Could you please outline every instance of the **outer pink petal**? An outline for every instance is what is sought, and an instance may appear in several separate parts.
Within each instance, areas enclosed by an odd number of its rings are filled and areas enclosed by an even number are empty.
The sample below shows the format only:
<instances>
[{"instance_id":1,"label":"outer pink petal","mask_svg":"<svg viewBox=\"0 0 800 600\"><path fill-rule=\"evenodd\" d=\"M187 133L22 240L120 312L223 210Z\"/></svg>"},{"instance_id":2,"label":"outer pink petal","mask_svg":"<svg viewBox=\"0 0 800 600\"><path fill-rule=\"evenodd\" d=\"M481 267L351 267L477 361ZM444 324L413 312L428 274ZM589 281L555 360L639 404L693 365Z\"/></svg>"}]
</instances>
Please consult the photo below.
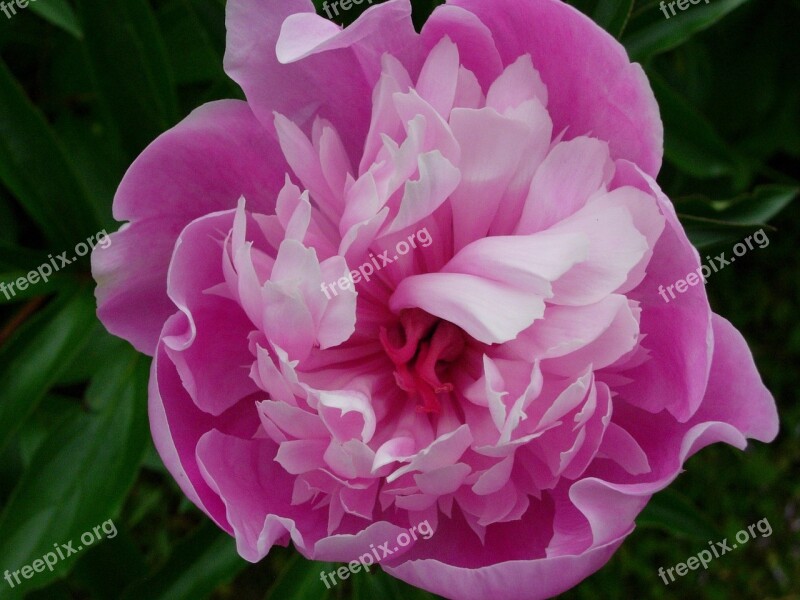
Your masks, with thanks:
<instances>
[{"instance_id":1,"label":"outer pink petal","mask_svg":"<svg viewBox=\"0 0 800 600\"><path fill-rule=\"evenodd\" d=\"M160 136L135 161L122 180L114 200L114 215L117 220L132 222L130 226L111 236L112 242L108 248L97 247L92 257L93 275L97 282L98 316L110 332L129 341L139 350L150 355L154 353L159 332L173 309L166 292L167 270L175 242L182 229L194 219L211 212L234 208L239 197L244 195L252 209L268 214L273 212L277 194L283 183L286 166L277 143L257 121L245 103L231 100L211 103L196 110L174 128Z\"/></svg>"},{"instance_id":2,"label":"outer pink petal","mask_svg":"<svg viewBox=\"0 0 800 600\"><path fill-rule=\"evenodd\" d=\"M139 351L153 356L160 332L168 316L176 310L167 295L167 273L175 242L185 223L179 218L165 218L149 219L132 225L126 224L117 232L111 235L112 243L108 248L97 247L92 254L92 273L97 285L95 292L98 306L97 315L109 332L128 341Z\"/></svg>"},{"instance_id":3,"label":"outer pink petal","mask_svg":"<svg viewBox=\"0 0 800 600\"><path fill-rule=\"evenodd\" d=\"M592 135L608 141L614 158L625 158L637 164L650 175L656 175L661 165L663 146L663 129L656 100L640 65L631 64L623 47L607 33L576 9L558 0L449 0L448 6L462 7L474 13L489 28L505 65L512 63L522 54L531 53L534 63L548 89L549 97L548 107L557 132L567 128L566 139L581 135ZM467 60L466 48L459 47L463 60Z\"/></svg>"},{"instance_id":4,"label":"outer pink petal","mask_svg":"<svg viewBox=\"0 0 800 600\"><path fill-rule=\"evenodd\" d=\"M394 566L382 566L388 573L413 585L454 600L485 600L489 598L502 598L506 600L538 600L550 598L568 589L603 566L620 545L625 536L576 556L562 556L529 560L514 560L477 568L464 568L449 565L434 559L413 560Z\"/></svg>"},{"instance_id":5,"label":"outer pink petal","mask_svg":"<svg viewBox=\"0 0 800 600\"><path fill-rule=\"evenodd\" d=\"M644 425L639 412L626 410L621 420L645 450L654 469L654 478L640 483L642 477L625 476L620 478L634 483L617 484L604 480L613 478L601 467L593 473L604 478L588 477L577 482L570 488L569 497L590 522L594 544L606 543L620 535L642 509L652 494L668 486L681 472L687 459L709 444L724 442L740 449L746 448L748 437L767 442L774 440L778 430L778 419L773 399L761 382L743 338L726 320L714 316L715 330L722 342L715 352L708 394L701 408L688 424L677 424L671 417L666 420L654 417L649 425Z\"/></svg>"},{"instance_id":6,"label":"outer pink petal","mask_svg":"<svg viewBox=\"0 0 800 600\"><path fill-rule=\"evenodd\" d=\"M461 64L476 75L486 92L503 71L504 67L490 31L474 13L449 4L437 8L424 25L421 36L427 52L435 47L443 37L447 36L456 43L459 49Z\"/></svg>"},{"instance_id":7,"label":"outer pink petal","mask_svg":"<svg viewBox=\"0 0 800 600\"><path fill-rule=\"evenodd\" d=\"M395 540L400 533L408 530L386 521L377 520L356 534L339 534L326 537L318 541L315 546L311 558L321 561L348 562L371 553L371 546L377 548L388 540Z\"/></svg>"},{"instance_id":8,"label":"outer pink petal","mask_svg":"<svg viewBox=\"0 0 800 600\"><path fill-rule=\"evenodd\" d=\"M152 365L149 390L149 413L151 430L155 446L165 465L187 497L224 529L231 532L223 507L218 496L204 481L195 458L195 449L200 438L210 430L216 428L235 435L251 438L260 424L255 409L255 401L244 400L221 416L214 417L199 410L185 390L175 367L161 343ZM182 314L177 314L164 326L164 335L173 335L182 333L184 329Z\"/></svg>"},{"instance_id":9,"label":"outer pink petal","mask_svg":"<svg viewBox=\"0 0 800 600\"><path fill-rule=\"evenodd\" d=\"M225 505L225 511L237 541L237 548L241 556L252 562L260 561L275 544L286 545L290 537L297 547L307 554L313 546L314 539L321 530L324 511L310 511L306 505L292 506L293 477L275 461L278 446L270 439L245 440L223 434L215 430L207 432L197 445L197 458L204 477L208 484L221 498Z\"/></svg>"},{"instance_id":10,"label":"outer pink petal","mask_svg":"<svg viewBox=\"0 0 800 600\"><path fill-rule=\"evenodd\" d=\"M778 433L779 421L775 401L771 394L764 385L754 363L752 355L742 335L723 317L713 314L712 321L714 336L714 350L709 381L704 400L695 417L696 420L719 420L732 424L746 436L768 443L774 440Z\"/></svg>"},{"instance_id":11,"label":"outer pink petal","mask_svg":"<svg viewBox=\"0 0 800 600\"><path fill-rule=\"evenodd\" d=\"M388 52L404 62L406 67L415 72L418 68L416 35L410 18L411 10L408 0L395 0L374 6L349 27L336 35L312 15L294 16L286 23L287 18L298 13L314 13L314 8L310 0L231 0L227 6L226 24L228 33L224 69L243 89L256 116L271 130L273 112L281 113L309 133L312 118L320 116L330 121L341 135L352 160L360 156L369 123L372 89L379 79L381 54ZM285 23L286 36L309 21L317 22L313 32L307 32L300 45L287 39L281 40L280 57L289 64L280 64L278 53L278 40Z\"/></svg>"},{"instance_id":12,"label":"outer pink petal","mask_svg":"<svg viewBox=\"0 0 800 600\"><path fill-rule=\"evenodd\" d=\"M595 544L602 544L618 536L635 517L652 494L668 486L681 472L687 459L708 444L723 442L744 450L748 437L769 443L777 436L779 422L774 400L761 381L746 343L739 332L723 318L715 315L712 320L714 331L714 351L707 391L700 408L687 423L678 423L664 412L644 420L639 410L621 405L615 418L635 439L644 450L653 469L652 475L634 476L597 464L591 476L572 485L568 495L589 520ZM623 481L627 483L613 483L609 481Z\"/></svg>"},{"instance_id":13,"label":"outer pink petal","mask_svg":"<svg viewBox=\"0 0 800 600\"><path fill-rule=\"evenodd\" d=\"M177 323L183 323L184 329L180 335L162 337L168 355L175 365L187 390L198 407L205 412L215 415L222 414L243 398L259 390L248 374L255 359L249 350L248 335L255 329L239 305L230 299L206 292L224 281L222 269L222 240L233 224L234 217L233 210L208 215L192 222L181 234L173 256L168 277L168 294L183 315L183 319L172 319Z\"/></svg>"},{"instance_id":14,"label":"outer pink petal","mask_svg":"<svg viewBox=\"0 0 800 600\"><path fill-rule=\"evenodd\" d=\"M666 225L655 247L643 282L627 296L642 303L641 332L646 335L641 345L648 350L651 358L638 367L624 372L633 382L617 389L624 400L651 412L657 413L665 408L680 421L685 422L695 413L703 398L707 383L713 345L711 314L704 285L697 284L667 303L659 293L659 286L668 286L700 267L699 255L688 240L671 203L653 180L625 161L618 161L614 184L634 186L655 196Z\"/></svg>"},{"instance_id":15,"label":"outer pink petal","mask_svg":"<svg viewBox=\"0 0 800 600\"><path fill-rule=\"evenodd\" d=\"M277 195L283 186L288 168L276 139L260 124L248 104L237 100L223 100L206 104L196 109L175 127L161 135L136 159L121 182L114 200L113 215L118 221L135 221L147 218L181 215L188 221L212 212L236 208L239 197L246 196L249 210L266 214L273 213Z\"/></svg>"}]
</instances>

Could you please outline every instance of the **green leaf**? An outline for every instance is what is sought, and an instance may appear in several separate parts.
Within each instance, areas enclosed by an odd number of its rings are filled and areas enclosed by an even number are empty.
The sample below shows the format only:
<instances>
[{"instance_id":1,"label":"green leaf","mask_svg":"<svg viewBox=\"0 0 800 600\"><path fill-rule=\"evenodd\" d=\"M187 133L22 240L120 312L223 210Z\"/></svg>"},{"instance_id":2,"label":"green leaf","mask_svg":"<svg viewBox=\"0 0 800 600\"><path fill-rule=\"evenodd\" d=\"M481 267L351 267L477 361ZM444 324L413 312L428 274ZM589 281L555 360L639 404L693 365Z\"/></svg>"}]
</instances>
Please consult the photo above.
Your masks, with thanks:
<instances>
[{"instance_id":1,"label":"green leaf","mask_svg":"<svg viewBox=\"0 0 800 600\"><path fill-rule=\"evenodd\" d=\"M732 199L715 201L700 197L692 197L676 200L676 208L681 214L755 227L763 226L791 203L800 194L800 186L772 184L757 187L752 193L744 194Z\"/></svg>"},{"instance_id":2,"label":"green leaf","mask_svg":"<svg viewBox=\"0 0 800 600\"><path fill-rule=\"evenodd\" d=\"M27 272L41 264L42 260L42 253L0 240L0 272L11 271L18 271Z\"/></svg>"},{"instance_id":3,"label":"green leaf","mask_svg":"<svg viewBox=\"0 0 800 600\"><path fill-rule=\"evenodd\" d=\"M289 564L282 572L281 576L266 596L266 600L325 600L332 597L332 593L321 580L321 572L329 573L342 565L331 563L324 563L308 561L297 553L291 559Z\"/></svg>"},{"instance_id":4,"label":"green leaf","mask_svg":"<svg viewBox=\"0 0 800 600\"><path fill-rule=\"evenodd\" d=\"M4 244L8 245L17 243L19 239L20 224L13 211L11 199L0 186L0 244Z\"/></svg>"},{"instance_id":5,"label":"green leaf","mask_svg":"<svg viewBox=\"0 0 800 600\"><path fill-rule=\"evenodd\" d=\"M37 409L25 423L19 433L19 453L26 466L30 464L42 442L47 438L54 428L58 426L69 417L73 417L82 411L80 400L60 395L49 394L39 405Z\"/></svg>"},{"instance_id":6,"label":"green leaf","mask_svg":"<svg viewBox=\"0 0 800 600\"><path fill-rule=\"evenodd\" d=\"M579 9L616 38L620 37L631 15L634 3L634 0L573 0L568 2Z\"/></svg>"},{"instance_id":7,"label":"green leaf","mask_svg":"<svg viewBox=\"0 0 800 600\"><path fill-rule=\"evenodd\" d=\"M198 0L172 0L159 10L158 17L163 31L168 54L178 85L202 83L227 79L222 66L223 48L217 48L212 41L213 32L206 30L206 23L200 16ZM217 15L220 23L224 23L224 11L220 9ZM206 10L210 10L214 7L206 5ZM192 48L192 52L186 52L186 48Z\"/></svg>"},{"instance_id":8,"label":"green leaf","mask_svg":"<svg viewBox=\"0 0 800 600\"><path fill-rule=\"evenodd\" d=\"M94 298L85 288L69 294L65 294L19 329L14 337L0 349L0 379L3 383L3 399L0 403L0 450L4 447L52 386L62 375L66 366L77 354L85 341L93 333L92 325L96 322Z\"/></svg>"},{"instance_id":9,"label":"green leaf","mask_svg":"<svg viewBox=\"0 0 800 600\"><path fill-rule=\"evenodd\" d=\"M688 539L704 541L723 537L720 530L695 506L681 494L671 489L665 489L657 494L652 498L636 520L638 527L651 527L661 529L673 535Z\"/></svg>"},{"instance_id":10,"label":"green leaf","mask_svg":"<svg viewBox=\"0 0 800 600\"><path fill-rule=\"evenodd\" d=\"M641 62L655 55L679 46L695 34L709 27L746 2L748 0L712 0L709 4L703 3L696 5L689 4L687 10L683 11L676 9L676 15L672 16L667 7L669 18L666 18L660 7L660 1L650 0L638 4L632 16L625 34L621 39L632 60ZM665 4L671 4L672 0Z\"/></svg>"},{"instance_id":11,"label":"green leaf","mask_svg":"<svg viewBox=\"0 0 800 600\"><path fill-rule=\"evenodd\" d=\"M87 591L90 600L120 600L121 591L140 578L147 570L147 565L142 554L130 533L121 527L117 527L118 531L117 535L81 554L69 578L70 582ZM156 596L143 593L139 598Z\"/></svg>"},{"instance_id":12,"label":"green leaf","mask_svg":"<svg viewBox=\"0 0 800 600\"><path fill-rule=\"evenodd\" d=\"M95 115L82 118L66 113L60 116L53 124L54 131L70 150L72 164L76 166L78 176L88 193L90 201L101 226L110 232L115 230L120 226L112 217L112 201L117 187L129 164L129 160L121 144L116 130L106 125ZM72 75L75 71L73 65L69 63L66 67ZM81 94L77 91L71 94Z\"/></svg>"},{"instance_id":13,"label":"green leaf","mask_svg":"<svg viewBox=\"0 0 800 600\"><path fill-rule=\"evenodd\" d=\"M164 43L149 4L144 0L78 0L78 14L83 28L88 59L100 100L109 120L118 131L124 147L131 157L136 156L147 144L178 120L178 104L174 80L166 53Z\"/></svg>"},{"instance_id":14,"label":"green leaf","mask_svg":"<svg viewBox=\"0 0 800 600\"><path fill-rule=\"evenodd\" d=\"M55 564L53 571L46 569L5 596L16 598L33 589L42 587L69 571L89 544L81 535L102 526L91 545L101 544L112 532L116 525L107 522L118 515L125 496L135 479L148 435L146 407L147 361L132 350L110 359L106 368L95 377L87 394L92 405L102 406L101 412L80 414L68 418L43 441L0 518L0 553L6 566L12 571L32 563L54 549L54 545L72 542L77 555L66 556Z\"/></svg>"},{"instance_id":15,"label":"green leaf","mask_svg":"<svg viewBox=\"0 0 800 600\"><path fill-rule=\"evenodd\" d=\"M741 224L689 215L679 214L680 220L690 241L697 249L701 249L715 246L719 244L742 240L763 226L764 225Z\"/></svg>"},{"instance_id":16,"label":"green leaf","mask_svg":"<svg viewBox=\"0 0 800 600\"><path fill-rule=\"evenodd\" d=\"M29 5L32 12L36 13L45 20L62 29L77 39L82 39L83 35L80 25L72 7L66 0L36 0Z\"/></svg>"},{"instance_id":17,"label":"green leaf","mask_svg":"<svg viewBox=\"0 0 800 600\"><path fill-rule=\"evenodd\" d=\"M599 0L595 9L592 15L594 21L600 25L607 31L617 38L621 36L630 17L633 9L634 0Z\"/></svg>"},{"instance_id":18,"label":"green leaf","mask_svg":"<svg viewBox=\"0 0 800 600\"><path fill-rule=\"evenodd\" d=\"M65 581L58 581L45 588L38 590L26 595L26 600L74 600L73 593Z\"/></svg>"},{"instance_id":19,"label":"green leaf","mask_svg":"<svg viewBox=\"0 0 800 600\"><path fill-rule=\"evenodd\" d=\"M675 90L653 71L649 71L648 75L660 107L665 131L665 157L680 170L697 178L713 178L727 176L735 179L737 186L744 185L751 175L744 160L738 156L714 129L710 122Z\"/></svg>"},{"instance_id":20,"label":"green leaf","mask_svg":"<svg viewBox=\"0 0 800 600\"><path fill-rule=\"evenodd\" d=\"M385 600L434 600L436 596L414 587L387 574L379 568L368 573L361 572L351 576L353 588L351 600L371 600L376 597Z\"/></svg>"},{"instance_id":21,"label":"green leaf","mask_svg":"<svg viewBox=\"0 0 800 600\"><path fill-rule=\"evenodd\" d=\"M98 231L100 227L87 194L77 177L65 151L38 109L33 106L4 63L0 60L0 179L9 189L29 216L35 221L53 247L70 249L76 241Z\"/></svg>"},{"instance_id":22,"label":"green leaf","mask_svg":"<svg viewBox=\"0 0 800 600\"><path fill-rule=\"evenodd\" d=\"M32 267L28 269L18 268L0 268L0 284L5 284L7 292L0 290L0 305L17 303L35 298L47 296L56 292L75 288L75 279L61 273L57 273L49 277L47 282L40 279L35 285L29 285L30 277L36 269ZM23 283L29 286L23 290L19 287L19 278L27 279L28 283ZM11 284L15 285L12 293ZM38 271L35 276L39 277Z\"/></svg>"},{"instance_id":23,"label":"green leaf","mask_svg":"<svg viewBox=\"0 0 800 600\"><path fill-rule=\"evenodd\" d=\"M175 546L171 558L154 574L135 583L121 594L121 600L138 600L145 597L174 600L195 600L208 597L218 587L229 582L249 564L237 554L235 540L207 518L191 535Z\"/></svg>"},{"instance_id":24,"label":"green leaf","mask_svg":"<svg viewBox=\"0 0 800 600\"><path fill-rule=\"evenodd\" d=\"M57 385L62 386L72 386L89 381L96 372L104 366L107 357L118 355L130 349L129 343L108 333L104 326L96 319L92 326L92 330L71 361L65 365L62 376L58 380Z\"/></svg>"},{"instance_id":25,"label":"green leaf","mask_svg":"<svg viewBox=\"0 0 800 600\"><path fill-rule=\"evenodd\" d=\"M698 249L726 242L739 241L761 229L773 229L765 224L791 203L800 193L800 187L774 184L757 187L752 193L741 195L729 200L711 200L701 197L689 197L675 201L677 211L691 241Z\"/></svg>"}]
</instances>

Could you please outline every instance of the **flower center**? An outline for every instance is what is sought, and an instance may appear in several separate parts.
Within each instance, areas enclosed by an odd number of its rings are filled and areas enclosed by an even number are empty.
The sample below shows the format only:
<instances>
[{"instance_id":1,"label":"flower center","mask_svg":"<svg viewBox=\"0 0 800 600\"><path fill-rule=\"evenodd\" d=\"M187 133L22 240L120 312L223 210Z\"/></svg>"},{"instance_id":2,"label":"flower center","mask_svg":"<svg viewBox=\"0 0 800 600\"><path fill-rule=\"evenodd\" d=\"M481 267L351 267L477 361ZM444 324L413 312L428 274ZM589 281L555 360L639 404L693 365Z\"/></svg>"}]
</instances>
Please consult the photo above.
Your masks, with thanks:
<instances>
[{"instance_id":1,"label":"flower center","mask_svg":"<svg viewBox=\"0 0 800 600\"><path fill-rule=\"evenodd\" d=\"M401 311L398 324L392 328L381 327L380 340L388 357L392 360L396 368L394 374L398 387L416 397L419 403L417 409L423 412L439 414L441 407L438 395L453 391L453 383L441 382L450 364L460 357L466 342L465 335L457 326L431 315L420 309L407 309Z\"/></svg>"}]
</instances>

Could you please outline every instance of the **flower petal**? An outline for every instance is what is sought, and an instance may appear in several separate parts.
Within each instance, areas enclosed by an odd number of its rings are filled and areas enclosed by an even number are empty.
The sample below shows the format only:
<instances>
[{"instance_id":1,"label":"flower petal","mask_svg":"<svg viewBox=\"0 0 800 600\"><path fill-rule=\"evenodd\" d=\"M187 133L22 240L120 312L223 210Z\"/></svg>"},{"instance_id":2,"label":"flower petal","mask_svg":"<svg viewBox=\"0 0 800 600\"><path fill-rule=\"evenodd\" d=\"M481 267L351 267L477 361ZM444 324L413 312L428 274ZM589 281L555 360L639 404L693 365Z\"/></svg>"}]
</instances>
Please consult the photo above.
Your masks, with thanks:
<instances>
[{"instance_id":1,"label":"flower petal","mask_svg":"<svg viewBox=\"0 0 800 600\"><path fill-rule=\"evenodd\" d=\"M609 142L612 157L629 159L653 177L660 170L663 148L663 129L657 104L644 72L639 65L630 63L623 46L575 8L559 0L496 0L490 3L482 0L449 0L448 5L462 8L474 13L491 32L504 64L509 65L522 55L528 53L548 90L549 98L548 106L556 131L567 129L567 139L582 135L591 135ZM464 61L468 56L465 49L459 48Z\"/></svg>"}]
</instances>

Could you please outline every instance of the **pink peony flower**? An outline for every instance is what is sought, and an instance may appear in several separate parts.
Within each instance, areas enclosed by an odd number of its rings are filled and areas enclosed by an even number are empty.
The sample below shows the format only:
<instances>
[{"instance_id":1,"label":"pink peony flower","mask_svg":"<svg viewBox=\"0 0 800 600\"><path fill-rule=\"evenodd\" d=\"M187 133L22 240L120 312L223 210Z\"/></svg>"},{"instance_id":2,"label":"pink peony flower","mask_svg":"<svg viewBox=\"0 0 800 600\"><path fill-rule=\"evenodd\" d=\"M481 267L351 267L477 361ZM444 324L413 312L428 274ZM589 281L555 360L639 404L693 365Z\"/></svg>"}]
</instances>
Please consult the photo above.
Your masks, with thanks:
<instances>
[{"instance_id":1,"label":"pink peony flower","mask_svg":"<svg viewBox=\"0 0 800 600\"><path fill-rule=\"evenodd\" d=\"M345 31L314 13L310 0L228 0L226 72L244 88L248 101L220 101L202 107L154 142L130 168L115 197L114 217L127 223L93 259L100 316L108 329L154 357L150 390L151 429L161 457L187 496L235 539L242 557L255 562L289 540L308 559L350 562L425 520L435 532L387 556L382 567L400 579L452 599L543 598L562 592L601 567L624 540L648 499L675 479L689 455L718 440L744 449L747 437L769 442L777 435L777 412L739 332L710 310L703 284L666 305L657 288L682 277L701 263L655 179L662 155L662 126L647 79L615 40L574 9L556 0L454 0L435 10L420 35L412 27L408 0L375 5Z\"/></svg>"}]
</instances>

